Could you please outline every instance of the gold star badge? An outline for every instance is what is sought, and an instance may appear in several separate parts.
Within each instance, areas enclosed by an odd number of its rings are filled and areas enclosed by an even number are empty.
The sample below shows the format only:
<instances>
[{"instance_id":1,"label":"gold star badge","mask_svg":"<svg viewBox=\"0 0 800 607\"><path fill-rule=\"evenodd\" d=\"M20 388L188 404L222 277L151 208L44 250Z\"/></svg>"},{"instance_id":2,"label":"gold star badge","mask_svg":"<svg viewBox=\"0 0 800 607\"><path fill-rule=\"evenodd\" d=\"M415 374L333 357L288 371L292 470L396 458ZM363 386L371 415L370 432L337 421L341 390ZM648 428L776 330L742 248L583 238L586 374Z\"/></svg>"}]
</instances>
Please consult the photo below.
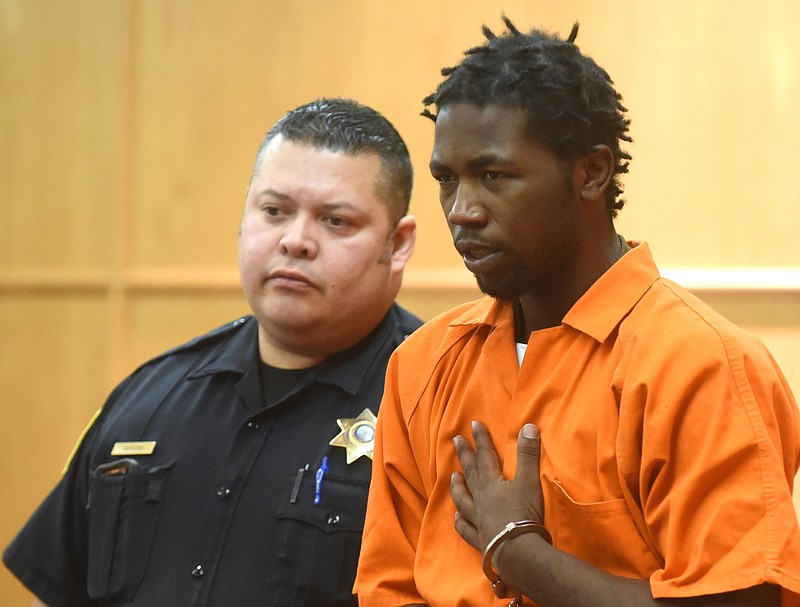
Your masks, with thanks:
<instances>
[{"instance_id":1,"label":"gold star badge","mask_svg":"<svg viewBox=\"0 0 800 607\"><path fill-rule=\"evenodd\" d=\"M346 451L346 460L348 465L363 455L372 460L373 455L376 415L367 408L361 412L357 418L345 418L337 419L341 432L330 441L329 445L344 447Z\"/></svg>"}]
</instances>

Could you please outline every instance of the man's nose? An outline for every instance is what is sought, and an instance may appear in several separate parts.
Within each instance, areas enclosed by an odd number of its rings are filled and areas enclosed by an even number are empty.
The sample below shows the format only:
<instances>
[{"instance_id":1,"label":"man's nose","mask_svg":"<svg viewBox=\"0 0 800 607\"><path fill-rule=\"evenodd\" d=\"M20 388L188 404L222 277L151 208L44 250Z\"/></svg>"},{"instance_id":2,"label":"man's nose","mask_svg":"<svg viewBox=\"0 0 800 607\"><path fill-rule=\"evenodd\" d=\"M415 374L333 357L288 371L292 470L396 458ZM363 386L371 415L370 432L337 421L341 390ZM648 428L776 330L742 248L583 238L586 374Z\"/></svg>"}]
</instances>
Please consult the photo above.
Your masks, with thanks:
<instances>
[{"instance_id":1,"label":"man's nose","mask_svg":"<svg viewBox=\"0 0 800 607\"><path fill-rule=\"evenodd\" d=\"M447 219L450 224L466 227L479 227L485 225L487 218L487 214L479 195L475 186L466 180L460 180L453 199L453 203L447 214Z\"/></svg>"},{"instance_id":2,"label":"man's nose","mask_svg":"<svg viewBox=\"0 0 800 607\"><path fill-rule=\"evenodd\" d=\"M318 243L315 233L313 221L309 218L299 217L295 217L292 221L285 226L284 232L279 242L280 252L285 255L296 258L306 258L311 259L317 256L318 248Z\"/></svg>"}]
</instances>

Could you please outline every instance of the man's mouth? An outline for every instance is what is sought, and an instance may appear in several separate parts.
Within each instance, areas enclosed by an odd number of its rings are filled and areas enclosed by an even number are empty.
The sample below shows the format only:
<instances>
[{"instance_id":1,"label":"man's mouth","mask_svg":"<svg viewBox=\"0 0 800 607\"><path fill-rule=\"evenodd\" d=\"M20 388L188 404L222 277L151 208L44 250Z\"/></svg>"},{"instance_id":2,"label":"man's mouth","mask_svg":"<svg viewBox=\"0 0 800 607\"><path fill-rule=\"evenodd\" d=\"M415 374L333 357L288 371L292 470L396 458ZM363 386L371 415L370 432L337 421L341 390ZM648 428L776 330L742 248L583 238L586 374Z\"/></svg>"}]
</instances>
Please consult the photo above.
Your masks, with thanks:
<instances>
[{"instance_id":1,"label":"man's mouth","mask_svg":"<svg viewBox=\"0 0 800 607\"><path fill-rule=\"evenodd\" d=\"M283 268L272 270L267 276L267 282L274 284L276 286L290 288L317 288L317 285L313 279L306 274L293 269Z\"/></svg>"},{"instance_id":2,"label":"man's mouth","mask_svg":"<svg viewBox=\"0 0 800 607\"><path fill-rule=\"evenodd\" d=\"M485 273L493 269L496 264L502 256L502 250L500 249L489 247L481 243L471 242L460 242L456 244L456 248L461 255L465 265L472 273L477 274Z\"/></svg>"}]
</instances>

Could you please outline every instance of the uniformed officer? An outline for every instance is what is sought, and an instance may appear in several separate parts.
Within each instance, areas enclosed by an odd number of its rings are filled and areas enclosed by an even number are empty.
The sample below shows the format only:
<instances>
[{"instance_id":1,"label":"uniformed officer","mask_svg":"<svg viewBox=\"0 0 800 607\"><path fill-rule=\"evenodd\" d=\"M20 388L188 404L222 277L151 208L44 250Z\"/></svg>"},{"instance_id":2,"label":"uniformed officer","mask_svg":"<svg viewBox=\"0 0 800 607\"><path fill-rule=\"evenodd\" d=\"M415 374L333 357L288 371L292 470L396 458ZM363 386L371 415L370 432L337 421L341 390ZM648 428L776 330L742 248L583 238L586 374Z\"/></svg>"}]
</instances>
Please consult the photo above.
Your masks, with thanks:
<instances>
[{"instance_id":1,"label":"uniformed officer","mask_svg":"<svg viewBox=\"0 0 800 607\"><path fill-rule=\"evenodd\" d=\"M258 153L241 220L238 255L242 282L252 313L145 363L115 389L83 439L64 476L3 555L6 565L37 597L35 604L56 607L116 606L294 606L357 605L352 591L371 469L373 431L389 354L421 321L394 303L415 239L416 222L408 213L413 171L404 142L390 123L375 111L349 99L321 99L289 111L268 133Z\"/></svg>"}]
</instances>

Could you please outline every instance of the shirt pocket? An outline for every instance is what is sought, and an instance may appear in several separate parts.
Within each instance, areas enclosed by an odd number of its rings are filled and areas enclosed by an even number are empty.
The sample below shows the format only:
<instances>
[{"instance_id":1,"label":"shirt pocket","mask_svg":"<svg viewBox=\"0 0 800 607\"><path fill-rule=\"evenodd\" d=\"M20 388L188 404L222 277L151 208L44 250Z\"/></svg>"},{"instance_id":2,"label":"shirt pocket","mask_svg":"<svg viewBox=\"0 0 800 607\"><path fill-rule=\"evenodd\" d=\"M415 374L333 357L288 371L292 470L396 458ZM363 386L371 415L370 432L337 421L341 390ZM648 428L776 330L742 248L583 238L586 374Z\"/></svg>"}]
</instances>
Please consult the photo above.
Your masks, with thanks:
<instances>
[{"instance_id":1,"label":"shirt pocket","mask_svg":"<svg viewBox=\"0 0 800 607\"><path fill-rule=\"evenodd\" d=\"M553 512L549 515L553 518L554 542L558 548L613 574L642 579L648 579L653 572L662 567L640 532L629 510L627 502L622 498L605 501L585 503L575 501L559 481L553 481Z\"/></svg>"},{"instance_id":2,"label":"shirt pocket","mask_svg":"<svg viewBox=\"0 0 800 607\"><path fill-rule=\"evenodd\" d=\"M277 600L276 605L317 605L322 604L357 605L352 590L361 543L369 484L369 480L330 473L326 474L321 488L319 504L314 504L315 491L314 471L307 471L299 484L295 476L288 478L285 494L277 511L270 552L273 556L264 579L267 595Z\"/></svg>"},{"instance_id":3,"label":"shirt pocket","mask_svg":"<svg viewBox=\"0 0 800 607\"><path fill-rule=\"evenodd\" d=\"M144 575L160 509L160 505L168 473L173 463L145 469L136 466L119 473L119 467L112 473L102 472L103 465L90 476L88 500L89 528L87 587L88 596L94 599L128 600L133 597Z\"/></svg>"}]
</instances>

